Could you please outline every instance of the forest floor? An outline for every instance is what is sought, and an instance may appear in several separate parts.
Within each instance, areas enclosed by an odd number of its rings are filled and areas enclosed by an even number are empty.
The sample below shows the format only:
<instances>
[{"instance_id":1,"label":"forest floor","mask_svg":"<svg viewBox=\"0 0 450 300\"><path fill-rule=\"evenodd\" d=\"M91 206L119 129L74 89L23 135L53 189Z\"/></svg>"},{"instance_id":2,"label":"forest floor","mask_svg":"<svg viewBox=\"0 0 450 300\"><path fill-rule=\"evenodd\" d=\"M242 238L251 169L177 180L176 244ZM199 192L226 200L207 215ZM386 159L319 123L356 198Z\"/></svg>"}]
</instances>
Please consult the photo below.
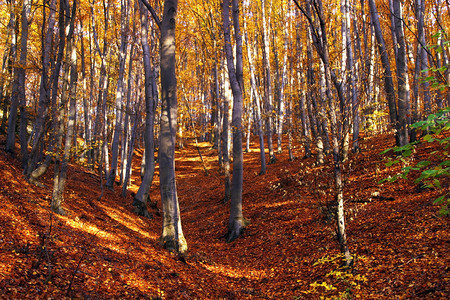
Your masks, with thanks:
<instances>
[{"instance_id":1,"label":"forest floor","mask_svg":"<svg viewBox=\"0 0 450 300\"><path fill-rule=\"evenodd\" d=\"M450 240L449 217L440 217L433 200L440 195L438 191L421 188L411 180L377 184L380 180L399 171L399 166L386 167L381 151L395 143L391 133L361 139L361 154L351 154L346 167L345 203L349 248L355 259L353 266L347 273L342 270L333 214L333 176L330 162L323 166L316 166L314 157L305 159L301 146L294 149L295 161L289 161L287 150L277 156L277 162L268 166L266 175L258 175L260 167L258 145L254 142L249 153L245 153L243 205L244 216L250 223L240 238L229 244L225 242L230 203L223 203L224 177L218 166L216 152L208 143L199 144L208 172L206 176L194 143L186 143L185 148L176 152L177 183L183 229L189 248L187 255L182 258L163 249L158 242L162 221L157 208L149 208L153 215L153 220L133 214L131 191L136 191L140 182L138 169L134 170L132 184L128 196L122 199L118 185L113 192L107 189L100 200L100 179L96 173L78 165L70 164L64 206L68 216L58 216L49 211L53 179L50 171L44 180L45 188L29 185L21 174L20 161L4 152L4 136L0 136L0 298L5 299L238 299L390 299L450 299ZM417 161L431 152L436 145L420 144L411 158ZM150 196L160 209L159 183L156 175ZM449 190L447 180L443 188Z\"/></svg>"}]
</instances>

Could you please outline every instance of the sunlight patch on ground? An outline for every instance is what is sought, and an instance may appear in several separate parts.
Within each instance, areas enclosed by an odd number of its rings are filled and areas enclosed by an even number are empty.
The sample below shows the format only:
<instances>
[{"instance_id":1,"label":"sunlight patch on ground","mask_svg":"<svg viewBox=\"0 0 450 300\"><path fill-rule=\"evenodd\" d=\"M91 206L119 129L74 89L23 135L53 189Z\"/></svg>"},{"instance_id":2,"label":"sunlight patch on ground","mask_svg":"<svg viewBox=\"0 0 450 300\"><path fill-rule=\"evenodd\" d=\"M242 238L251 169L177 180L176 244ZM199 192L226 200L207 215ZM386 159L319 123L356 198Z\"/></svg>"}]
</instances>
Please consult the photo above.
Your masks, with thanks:
<instances>
[{"instance_id":1,"label":"sunlight patch on ground","mask_svg":"<svg viewBox=\"0 0 450 300\"><path fill-rule=\"evenodd\" d=\"M264 204L264 207L269 208L276 208L281 206L288 205L292 203L292 201L284 201L282 202L276 202L268 204Z\"/></svg>"},{"instance_id":2,"label":"sunlight patch on ground","mask_svg":"<svg viewBox=\"0 0 450 300\"><path fill-rule=\"evenodd\" d=\"M119 223L124 226L142 235L147 238L155 240L159 237L146 231L136 225L136 223L140 223L140 225L145 226L145 224L140 218L136 217L132 218L128 215L124 213L119 211L119 210L108 207L103 204L99 204L99 206L103 208L105 213L111 218Z\"/></svg>"},{"instance_id":3,"label":"sunlight patch on ground","mask_svg":"<svg viewBox=\"0 0 450 300\"><path fill-rule=\"evenodd\" d=\"M60 217L66 219L66 224L72 227L72 228L79 229L88 233L91 234L104 238L109 239L113 239L114 235L100 229L96 226L88 223L82 222L77 218L76 219L72 219L65 217Z\"/></svg>"},{"instance_id":4,"label":"sunlight patch on ground","mask_svg":"<svg viewBox=\"0 0 450 300\"><path fill-rule=\"evenodd\" d=\"M195 142L191 142L187 144L191 146L197 147L197 146L201 148L213 147L213 145L209 142L199 142L196 144Z\"/></svg>"},{"instance_id":5,"label":"sunlight patch on ground","mask_svg":"<svg viewBox=\"0 0 450 300\"><path fill-rule=\"evenodd\" d=\"M233 278L245 278L251 280L259 280L265 277L266 277L266 271L262 270L248 270L250 269L243 270L239 270L228 266L214 265L207 264L203 262L199 263L206 269L211 272L225 276Z\"/></svg>"}]
</instances>

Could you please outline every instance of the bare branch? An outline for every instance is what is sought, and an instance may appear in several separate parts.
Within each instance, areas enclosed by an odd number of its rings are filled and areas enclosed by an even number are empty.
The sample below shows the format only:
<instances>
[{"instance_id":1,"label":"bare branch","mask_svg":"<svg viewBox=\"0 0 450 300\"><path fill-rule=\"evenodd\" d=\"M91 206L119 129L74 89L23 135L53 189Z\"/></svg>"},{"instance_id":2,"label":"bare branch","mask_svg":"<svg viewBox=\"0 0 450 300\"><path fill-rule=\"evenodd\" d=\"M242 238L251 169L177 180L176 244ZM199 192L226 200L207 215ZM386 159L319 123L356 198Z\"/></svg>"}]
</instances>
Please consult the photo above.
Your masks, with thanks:
<instances>
[{"instance_id":1,"label":"bare branch","mask_svg":"<svg viewBox=\"0 0 450 300\"><path fill-rule=\"evenodd\" d=\"M159 28L160 28L161 22L158 16L153 8L147 1L148 0L141 0L142 2L147 8L151 14L155 21L158 27Z\"/></svg>"}]
</instances>

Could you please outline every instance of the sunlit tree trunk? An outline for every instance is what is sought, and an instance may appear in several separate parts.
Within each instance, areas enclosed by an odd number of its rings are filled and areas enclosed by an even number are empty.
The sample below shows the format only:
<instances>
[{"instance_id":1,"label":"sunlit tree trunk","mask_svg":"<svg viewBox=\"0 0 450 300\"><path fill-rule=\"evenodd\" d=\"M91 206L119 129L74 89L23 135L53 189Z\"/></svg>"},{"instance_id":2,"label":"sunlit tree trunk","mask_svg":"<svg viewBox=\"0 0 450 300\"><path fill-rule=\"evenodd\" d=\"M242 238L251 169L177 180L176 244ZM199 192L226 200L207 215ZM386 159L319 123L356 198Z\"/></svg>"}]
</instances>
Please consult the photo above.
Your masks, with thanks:
<instances>
[{"instance_id":1,"label":"sunlit tree trunk","mask_svg":"<svg viewBox=\"0 0 450 300\"><path fill-rule=\"evenodd\" d=\"M51 204L52 211L62 215L66 214L62 207L63 199L64 199L63 194L65 189L69 159L73 140L75 118L76 104L76 95L78 75L77 66L77 50L73 38L75 15L77 4L75 0L73 3L70 26L70 29L67 36L66 60L69 63L65 69L63 88L64 88L61 103L61 110L57 122L59 122L60 132L61 136L64 120L64 113L67 97L69 98L69 104L67 125L65 137L64 147L62 150L61 159L60 163L55 165L54 183ZM70 68L70 82L67 82L68 78L69 66Z\"/></svg>"},{"instance_id":2,"label":"sunlit tree trunk","mask_svg":"<svg viewBox=\"0 0 450 300\"><path fill-rule=\"evenodd\" d=\"M299 109L301 125L301 131L303 138L303 144L305 151L305 157L307 158L311 156L311 140L307 118L308 114L307 101L307 89L311 89L312 87L307 88L306 81L310 75L309 73L312 72L312 65L308 67L305 75L303 61L304 60L300 59L299 58L297 68L297 77L298 87L297 92L299 99ZM302 57L303 50L301 38L301 24L299 21L296 27L296 55L300 58ZM320 160L323 160L323 154L324 153L320 152L321 157ZM292 119L292 110L289 115ZM315 123L310 126L315 128ZM324 151L321 148L320 151ZM308 59L309 62L309 56Z\"/></svg>"},{"instance_id":3,"label":"sunlit tree trunk","mask_svg":"<svg viewBox=\"0 0 450 300\"><path fill-rule=\"evenodd\" d=\"M265 112L267 116L266 119L266 129L268 145L269 155L269 164L276 162L276 157L274 153L273 144L273 104L272 85L271 74L270 55L269 40L268 29L270 22L270 18L267 22L266 9L266 0L261 1L262 15L262 38L263 46L262 48L264 67L265 98L266 106Z\"/></svg>"},{"instance_id":4,"label":"sunlit tree trunk","mask_svg":"<svg viewBox=\"0 0 450 300\"><path fill-rule=\"evenodd\" d=\"M239 7L238 0L232 0L233 23L236 45L236 68L234 64L231 42L229 7L229 0L223 0L223 20L225 47L229 78L231 87L233 94L233 110L232 119L233 141L233 173L231 195L230 215L228 225L227 242L231 242L240 236L244 228L245 224L242 212L243 167L242 134L242 112L243 108L242 89L241 85L243 72L242 65L242 41L239 23Z\"/></svg>"},{"instance_id":5,"label":"sunlit tree trunk","mask_svg":"<svg viewBox=\"0 0 450 300\"><path fill-rule=\"evenodd\" d=\"M155 166L154 149L154 123L156 108L156 103L153 89L154 85L153 81L155 80L151 64L151 59L150 46L148 40L149 33L148 12L140 1L141 30L141 41L143 52L143 59L145 78L144 76L145 92L145 108L146 114L144 134L145 150L143 159L145 162L143 175L141 184L134 198L135 212L140 215L150 217L150 216L147 210L147 201L149 198L149 193L153 179Z\"/></svg>"},{"instance_id":6,"label":"sunlit tree trunk","mask_svg":"<svg viewBox=\"0 0 450 300\"><path fill-rule=\"evenodd\" d=\"M318 4L317 13L320 17L322 45L322 61L324 66L326 86L327 86L326 92L329 108L331 134L332 138L332 146L334 165L334 174L337 203L337 216L338 238L341 247L341 251L344 256L346 266L350 265L352 258L347 244L345 220L344 209L343 189L344 187L342 176L342 172L340 152L337 129L338 126L334 100L330 90L331 75L329 61L329 57L328 42L325 28L325 24L323 21L323 9L321 0L317 0Z\"/></svg>"},{"instance_id":7,"label":"sunlit tree trunk","mask_svg":"<svg viewBox=\"0 0 450 300\"><path fill-rule=\"evenodd\" d=\"M123 108L122 110L124 95L124 84L125 66L127 54L127 50L129 29L128 13L129 7L129 0L121 0L121 40L119 52L119 66L118 79L116 93L116 98L115 125L113 139L111 153L111 168L105 185L112 190L118 169L119 140L123 130L123 126L122 122L123 118Z\"/></svg>"},{"instance_id":8,"label":"sunlit tree trunk","mask_svg":"<svg viewBox=\"0 0 450 300\"><path fill-rule=\"evenodd\" d=\"M230 159L232 140L232 133L231 129L232 117L232 93L230 85L229 74L228 76L227 66L225 66L226 71L224 72L223 81L224 96L223 107L223 131L222 135L223 143L222 151L223 155L223 164L225 176L225 190L224 203L231 199L231 174Z\"/></svg>"},{"instance_id":9,"label":"sunlit tree trunk","mask_svg":"<svg viewBox=\"0 0 450 300\"><path fill-rule=\"evenodd\" d=\"M399 124L398 128L399 146L403 146L409 143L408 134L409 98L409 94L408 71L406 49L406 44L403 26L403 15L402 11L403 9L400 0L393 0L393 5L394 9L393 14L395 32L398 44L397 49L396 63L397 71L398 101L398 120Z\"/></svg>"},{"instance_id":10,"label":"sunlit tree trunk","mask_svg":"<svg viewBox=\"0 0 450 300\"><path fill-rule=\"evenodd\" d=\"M284 31L283 29L284 38L283 51L284 49L283 57L283 61L280 86L279 88L278 109L277 144L277 152L280 153L282 152L282 141L283 129L285 110L285 89L287 78L287 70L288 48L289 37L288 34L288 29L289 25L284 23Z\"/></svg>"},{"instance_id":11,"label":"sunlit tree trunk","mask_svg":"<svg viewBox=\"0 0 450 300\"><path fill-rule=\"evenodd\" d=\"M161 238L162 242L167 249L174 250L181 253L187 251L187 244L182 231L180 212L177 193L175 173L175 144L177 113L177 83L175 71L175 24L178 0L164 0L164 11L160 29L161 29L160 46L161 86L161 110L160 133L159 163L160 165L160 185L163 214L163 229Z\"/></svg>"},{"instance_id":12,"label":"sunlit tree trunk","mask_svg":"<svg viewBox=\"0 0 450 300\"><path fill-rule=\"evenodd\" d=\"M261 112L261 98L257 87L255 74L254 57L254 46L249 39L248 34L247 23L244 17L243 27L244 25L244 36L245 42L247 46L247 55L249 63L250 79L250 92L253 96L254 105L254 109L256 128L258 135L259 139L260 151L260 161L261 165L260 174L261 175L266 173L266 165L264 145L264 138L262 121ZM248 9L248 0L246 0L243 5L244 9Z\"/></svg>"},{"instance_id":13,"label":"sunlit tree trunk","mask_svg":"<svg viewBox=\"0 0 450 300\"><path fill-rule=\"evenodd\" d=\"M337 204L337 233L339 242L344 259L344 265L348 266L352 263L352 258L347 244L345 218L344 211L344 192L343 194L344 185L342 171L342 150L338 138L338 126L344 126L338 123L338 117L343 117L338 112L334 97L331 92L331 82L333 82L338 94L339 99L342 103L342 97L340 87L337 80L332 72L330 64L329 47L326 31L326 26L323 14L322 0L316 0L313 7L315 11L315 15L318 19L319 23L319 27L315 29L315 25L312 19L308 3L305 11L296 1L298 7L303 13L308 20L311 28L314 32L313 37L317 52L321 59L321 77L323 77L325 88L324 92L328 106L328 112L330 123L334 169L335 193Z\"/></svg>"},{"instance_id":14,"label":"sunlit tree trunk","mask_svg":"<svg viewBox=\"0 0 450 300\"><path fill-rule=\"evenodd\" d=\"M135 55L135 45L136 39L134 39L131 45L129 62L128 71L127 88L126 103L122 108L124 112L124 124L122 136L121 159L122 163L121 165L120 180L120 184L124 184L124 180L127 168L128 162L128 148L130 145L130 112L131 105L132 87L134 79L133 70L133 62ZM133 36L135 36L136 31L134 26L133 31ZM125 185L128 185L128 181L125 181Z\"/></svg>"},{"instance_id":15,"label":"sunlit tree trunk","mask_svg":"<svg viewBox=\"0 0 450 300\"><path fill-rule=\"evenodd\" d=\"M107 37L107 33L109 29L109 14L110 4L107 2L103 2L103 21L104 25L103 48L101 49L100 47L98 34L96 28L96 23L94 18L95 14L94 9L94 3L90 3L91 7L92 20L91 23L94 47L101 60L100 70L98 84L98 91L95 118L93 128L94 132L93 135L94 157L95 161L98 163L100 176L102 176L103 168L103 161L106 145L105 146L106 138L104 135L106 127L104 123L106 117L105 115L106 99L104 99L107 92L108 79L106 65L107 67L107 59L109 55L110 47Z\"/></svg>"}]
</instances>

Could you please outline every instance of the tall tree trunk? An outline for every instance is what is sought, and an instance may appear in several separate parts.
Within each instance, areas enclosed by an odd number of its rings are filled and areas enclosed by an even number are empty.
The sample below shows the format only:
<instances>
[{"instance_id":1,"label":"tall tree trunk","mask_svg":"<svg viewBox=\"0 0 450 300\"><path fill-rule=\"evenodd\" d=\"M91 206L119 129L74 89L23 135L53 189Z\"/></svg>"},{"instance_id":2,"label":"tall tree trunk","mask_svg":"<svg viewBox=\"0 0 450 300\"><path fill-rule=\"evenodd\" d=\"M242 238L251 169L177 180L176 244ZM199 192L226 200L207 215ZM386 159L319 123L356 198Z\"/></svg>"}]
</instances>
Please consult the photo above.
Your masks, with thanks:
<instances>
[{"instance_id":1,"label":"tall tree trunk","mask_svg":"<svg viewBox=\"0 0 450 300\"><path fill-rule=\"evenodd\" d=\"M53 43L53 39L54 27L56 22L55 18L56 6L56 0L52 0L50 3L47 30L45 37L42 39L43 43L42 48L42 54L41 58L42 62L42 72L40 84L40 91L38 109L34 126L34 135L31 136L32 142L32 147L29 158L26 174L29 177L29 172L33 171L36 166L37 162L42 155L39 150L41 147L45 133L45 124L50 106L50 85L49 76L51 52ZM43 7L44 15L45 17L45 7Z\"/></svg>"},{"instance_id":2,"label":"tall tree trunk","mask_svg":"<svg viewBox=\"0 0 450 300\"><path fill-rule=\"evenodd\" d=\"M6 151L12 153L15 151L15 140L17 116L17 109L20 109L20 116L19 139L21 148L22 160L22 167L25 167L28 159L27 138L27 114L26 110L25 87L26 74L25 69L27 62L27 54L28 50L27 46L28 42L29 18L31 8L31 4L30 0L24 0L22 4L22 13L20 47L20 57L18 62L18 66L14 68L14 78L12 95L11 100L11 106L10 110L6 146Z\"/></svg>"},{"instance_id":3,"label":"tall tree trunk","mask_svg":"<svg viewBox=\"0 0 450 300\"><path fill-rule=\"evenodd\" d=\"M11 66L16 58L16 41L16 34L15 30L16 22L16 18L14 8L14 1L9 1L8 5L9 15L9 22L7 26L7 41L3 57L2 64L0 83L0 104L2 104L2 119L0 127L0 132L4 133L6 128L7 123L9 118L8 112L9 104L11 97L9 94L10 88L10 82L5 79L12 75L12 70Z\"/></svg>"},{"instance_id":4,"label":"tall tree trunk","mask_svg":"<svg viewBox=\"0 0 450 300\"><path fill-rule=\"evenodd\" d=\"M226 70L223 77L224 94L223 111L223 134L222 132L223 144L222 150L223 154L223 162L225 177L225 190L224 203L231 199L231 186L230 159L232 140L232 133L231 129L232 117L232 109L233 105L232 100L232 94L228 72L226 65L225 67Z\"/></svg>"},{"instance_id":5,"label":"tall tree trunk","mask_svg":"<svg viewBox=\"0 0 450 300\"><path fill-rule=\"evenodd\" d=\"M314 35L316 49L321 59L323 70L322 75L324 78L326 99L328 103L328 113L330 121L330 127L331 131L334 168L335 194L337 203L337 233L339 242L344 259L344 266L350 266L352 259L347 243L344 209L344 184L342 176L342 150L338 138L338 121L337 108L330 86L332 81L336 89L341 103L343 98L338 82L332 72L329 55L328 42L326 31L326 26L323 15L322 0L317 0L313 2L316 15L319 20L320 30L320 34L316 31ZM299 6L297 1L296 3L307 18L310 24L311 30L315 30L308 4L306 11Z\"/></svg>"},{"instance_id":6,"label":"tall tree trunk","mask_svg":"<svg viewBox=\"0 0 450 300\"><path fill-rule=\"evenodd\" d=\"M307 108L310 122L310 126L312 134L315 139L316 146L317 148L316 163L320 165L324 164L324 143L320 127L321 119L317 107L314 103L315 102L313 92L314 94L314 88L318 89L315 84L315 80L313 62L312 39L311 31L311 27L308 25L306 29L307 33L307 43L306 48L307 56L307 86L308 90L307 94L306 103Z\"/></svg>"},{"instance_id":7,"label":"tall tree trunk","mask_svg":"<svg viewBox=\"0 0 450 300\"><path fill-rule=\"evenodd\" d=\"M296 54L299 58L297 68L297 77L298 87L297 92L299 96L299 109L301 125L301 131L303 138L303 143L305 151L305 158L311 157L311 140L308 126L307 117L308 113L307 106L306 91L308 88L305 83L305 77L309 77L310 69L313 66L308 66L306 73L302 72L304 68L303 66L303 62L301 58L302 53L301 34L301 24L299 21L296 27ZM289 118L292 119L292 111L289 112ZM323 153L321 159L323 161ZM309 28L306 29L309 30ZM309 62L309 56L308 59Z\"/></svg>"},{"instance_id":8,"label":"tall tree trunk","mask_svg":"<svg viewBox=\"0 0 450 300\"><path fill-rule=\"evenodd\" d=\"M44 160L37 166L37 160L31 159L30 158L27 173L29 176L28 180L34 184L40 185L39 180L47 171L54 157L58 142L57 140L58 124L57 120L59 111L58 103L59 81L60 73L64 56L64 51L66 44L66 30L69 30L69 23L68 23L70 12L67 14L67 8L66 1L60 0L59 7L59 39L58 52L56 62L53 69L52 75L50 80L52 85L51 92L51 104L52 110L51 117L50 136L48 140L47 154Z\"/></svg>"},{"instance_id":9,"label":"tall tree trunk","mask_svg":"<svg viewBox=\"0 0 450 300\"><path fill-rule=\"evenodd\" d=\"M271 76L270 55L268 28L270 24L270 19L267 23L266 10L266 0L261 1L262 12L262 16L263 28L262 35L263 49L264 73L266 108L266 128L268 145L269 153L269 164L276 162L276 157L274 153L273 144L273 101Z\"/></svg>"},{"instance_id":10,"label":"tall tree trunk","mask_svg":"<svg viewBox=\"0 0 450 300\"><path fill-rule=\"evenodd\" d=\"M246 19L245 21L245 17L243 21L244 31L244 38L247 45L247 56L249 61L250 81L251 88L250 92L253 96L255 107L253 111L256 116L255 121L257 133L258 133L260 149L260 159L261 167L259 175L266 174L266 165L264 143L264 138L262 122L261 111L261 99L257 86L255 74L254 57L254 45L249 40ZM243 5L244 9L248 9L248 0L246 0Z\"/></svg>"},{"instance_id":11,"label":"tall tree trunk","mask_svg":"<svg viewBox=\"0 0 450 300\"><path fill-rule=\"evenodd\" d=\"M391 125L398 130L398 117L394 86L390 64L390 62L384 38L382 34L378 13L374 0L368 0L370 8L371 19L377 41L381 61L384 71L384 79L385 83L384 86L389 109L389 113ZM396 136L397 143L399 146L399 137L397 131Z\"/></svg>"},{"instance_id":12,"label":"tall tree trunk","mask_svg":"<svg viewBox=\"0 0 450 300\"><path fill-rule=\"evenodd\" d=\"M236 68L234 62L231 43L230 29L229 0L223 0L223 20L225 47L229 78L231 87L233 94L233 110L232 119L233 141L233 171L231 195L230 215L228 225L227 242L231 242L240 236L245 226L245 223L242 212L243 167L242 134L242 112L243 108L242 89L241 85L243 72L242 65L242 41L239 23L239 7L238 0L232 0L233 23L236 45Z\"/></svg>"},{"instance_id":13,"label":"tall tree trunk","mask_svg":"<svg viewBox=\"0 0 450 300\"><path fill-rule=\"evenodd\" d=\"M180 211L177 194L175 171L175 144L177 113L177 81L175 71L175 25L178 0L164 0L164 11L160 29L161 29L160 46L161 86L161 110L160 133L159 163L160 165L160 185L163 214L163 229L161 239L164 246L168 249L182 253L187 251L187 244L183 234L181 223Z\"/></svg>"},{"instance_id":14,"label":"tall tree trunk","mask_svg":"<svg viewBox=\"0 0 450 300\"><path fill-rule=\"evenodd\" d=\"M323 46L322 51L322 59L324 66L326 86L327 86L326 92L329 106L330 124L332 139L332 146L334 165L334 174L337 205L337 216L338 238L341 247L341 251L344 256L345 266L349 266L352 260L348 246L346 236L346 232L344 208L343 190L344 186L342 178L342 172L340 152L338 138L336 107L329 87L331 80L331 68L329 64L329 54L327 37L325 29L325 24L323 21L323 9L321 0L318 0L317 12L320 17L322 44Z\"/></svg>"},{"instance_id":15,"label":"tall tree trunk","mask_svg":"<svg viewBox=\"0 0 450 300\"><path fill-rule=\"evenodd\" d=\"M64 119L63 117L65 104L68 93L69 102L68 117L65 141L60 164L56 164L54 178L54 183L51 204L52 211L62 215L66 214L62 206L64 198L63 195L66 183L68 165L70 157L71 148L73 139L76 107L76 95L78 75L77 66L77 53L76 45L74 45L73 35L75 22L75 15L77 3L75 0L73 4L69 31L67 37L66 60L70 66L70 82L67 82L69 68L66 66L64 76L65 80L63 94L61 101L61 110L57 121L60 122L60 128L63 128Z\"/></svg>"},{"instance_id":16,"label":"tall tree trunk","mask_svg":"<svg viewBox=\"0 0 450 300\"><path fill-rule=\"evenodd\" d=\"M125 66L127 54L127 50L129 29L128 10L129 4L129 0L121 0L121 42L119 52L119 66L118 79L116 93L116 115L114 132L111 153L112 154L111 161L111 169L107 178L106 185L109 189L113 189L114 184L118 168L119 139L122 134L123 128L122 119L123 121L123 113L124 83Z\"/></svg>"},{"instance_id":17,"label":"tall tree trunk","mask_svg":"<svg viewBox=\"0 0 450 300\"><path fill-rule=\"evenodd\" d=\"M287 78L287 69L288 47L288 43L289 39L288 32L288 28L289 24L284 24L284 36L283 51L284 49L283 58L283 63L280 83L278 96L278 116L277 139L277 152L280 153L282 152L282 139L283 129L285 110L285 89Z\"/></svg>"},{"instance_id":18,"label":"tall tree trunk","mask_svg":"<svg viewBox=\"0 0 450 300\"><path fill-rule=\"evenodd\" d=\"M398 128L399 146L403 146L409 143L408 134L409 98L408 68L407 63L406 48L406 44L403 27L403 22L402 3L398 0L393 0L393 5L394 9L393 14L395 32L398 44L397 49L396 63L397 69L398 100L398 120L399 124Z\"/></svg>"},{"instance_id":19,"label":"tall tree trunk","mask_svg":"<svg viewBox=\"0 0 450 300\"><path fill-rule=\"evenodd\" d=\"M143 52L143 58L145 78L144 77L145 91L145 105L146 113L144 137L145 146L144 159L145 163L144 167L144 171L141 184L134 198L135 212L140 215L150 217L150 215L147 210L147 201L149 198L149 193L153 179L155 166L154 149L154 123L156 108L156 99L154 98L153 83L155 80L151 64L151 57L150 46L148 40L149 32L148 17L148 13L140 1L141 31L141 41Z\"/></svg>"}]
</instances>

